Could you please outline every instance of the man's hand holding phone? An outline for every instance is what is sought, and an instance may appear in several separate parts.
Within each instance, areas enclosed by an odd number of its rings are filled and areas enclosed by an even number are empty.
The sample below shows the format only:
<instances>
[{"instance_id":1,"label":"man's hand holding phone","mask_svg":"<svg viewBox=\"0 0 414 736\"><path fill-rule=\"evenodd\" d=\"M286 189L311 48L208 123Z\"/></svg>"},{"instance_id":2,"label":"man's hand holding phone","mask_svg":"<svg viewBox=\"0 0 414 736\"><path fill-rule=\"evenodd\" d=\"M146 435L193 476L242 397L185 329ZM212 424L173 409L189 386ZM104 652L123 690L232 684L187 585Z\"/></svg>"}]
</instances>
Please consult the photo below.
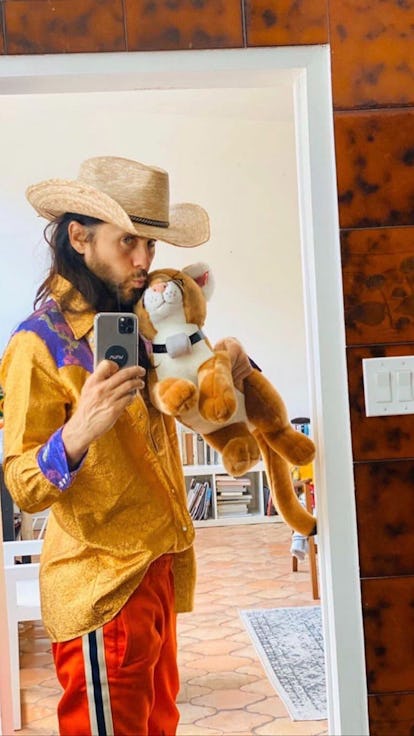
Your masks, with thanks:
<instances>
[{"instance_id":1,"label":"man's hand holding phone","mask_svg":"<svg viewBox=\"0 0 414 736\"><path fill-rule=\"evenodd\" d=\"M134 399L136 392L144 388L145 369L139 366L128 367L120 369L115 362L108 360L100 362L94 372L86 380L81 392L79 403L76 410L63 429L62 436L70 466L74 466L79 463L91 443L111 428L124 410Z\"/></svg>"},{"instance_id":2,"label":"man's hand holding phone","mask_svg":"<svg viewBox=\"0 0 414 736\"><path fill-rule=\"evenodd\" d=\"M80 395L79 403L74 413L63 428L62 437L70 467L75 467L81 460L91 443L111 428L127 406L134 400L136 392L145 388L145 368L138 366L138 333L135 315L104 313L95 317L95 348L94 353L95 369L85 382ZM111 359L102 357L106 355L110 355ZM131 317L135 318L132 322Z\"/></svg>"}]
</instances>

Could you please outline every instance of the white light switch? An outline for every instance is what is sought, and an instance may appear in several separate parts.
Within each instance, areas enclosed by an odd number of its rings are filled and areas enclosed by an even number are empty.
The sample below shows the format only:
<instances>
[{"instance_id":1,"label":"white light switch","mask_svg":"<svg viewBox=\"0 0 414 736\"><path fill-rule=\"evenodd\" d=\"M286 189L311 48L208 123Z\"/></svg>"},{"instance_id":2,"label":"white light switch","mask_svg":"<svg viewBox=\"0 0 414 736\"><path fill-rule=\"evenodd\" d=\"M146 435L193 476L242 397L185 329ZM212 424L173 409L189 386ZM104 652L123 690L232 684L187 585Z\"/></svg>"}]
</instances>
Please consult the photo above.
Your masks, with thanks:
<instances>
[{"instance_id":1,"label":"white light switch","mask_svg":"<svg viewBox=\"0 0 414 736\"><path fill-rule=\"evenodd\" d=\"M399 401L409 401L413 399L412 382L412 375L411 371L407 370L397 371L396 375L397 393L397 397Z\"/></svg>"},{"instance_id":2,"label":"white light switch","mask_svg":"<svg viewBox=\"0 0 414 736\"><path fill-rule=\"evenodd\" d=\"M413 389L414 365L414 356L399 356L388 358L375 358L363 359L363 373L366 415L369 416L414 414L414 393Z\"/></svg>"},{"instance_id":3,"label":"white light switch","mask_svg":"<svg viewBox=\"0 0 414 736\"><path fill-rule=\"evenodd\" d=\"M389 371L380 371L375 374L376 389L375 394L375 398L377 402L392 402L391 385L391 377Z\"/></svg>"}]
</instances>

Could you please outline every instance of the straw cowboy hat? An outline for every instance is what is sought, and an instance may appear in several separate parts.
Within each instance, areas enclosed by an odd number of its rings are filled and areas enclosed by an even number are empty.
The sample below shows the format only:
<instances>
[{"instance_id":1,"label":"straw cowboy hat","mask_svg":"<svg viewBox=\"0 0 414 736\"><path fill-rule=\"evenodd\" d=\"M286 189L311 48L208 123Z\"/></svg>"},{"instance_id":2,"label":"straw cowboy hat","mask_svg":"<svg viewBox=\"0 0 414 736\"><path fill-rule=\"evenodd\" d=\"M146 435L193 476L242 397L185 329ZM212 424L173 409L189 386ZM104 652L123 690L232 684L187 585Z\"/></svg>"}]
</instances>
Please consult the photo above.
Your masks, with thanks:
<instances>
[{"instance_id":1,"label":"straw cowboy hat","mask_svg":"<svg viewBox=\"0 0 414 736\"><path fill-rule=\"evenodd\" d=\"M162 169L124 158L109 156L89 158L82 163L77 180L50 179L28 187L26 194L28 200L41 217L52 220L67 212L91 216L117 226L131 234L153 239L158 239L177 246L190 247L201 245L209 239L209 219L205 210L197 204L185 203L169 205L169 182L168 173Z\"/></svg>"}]
</instances>

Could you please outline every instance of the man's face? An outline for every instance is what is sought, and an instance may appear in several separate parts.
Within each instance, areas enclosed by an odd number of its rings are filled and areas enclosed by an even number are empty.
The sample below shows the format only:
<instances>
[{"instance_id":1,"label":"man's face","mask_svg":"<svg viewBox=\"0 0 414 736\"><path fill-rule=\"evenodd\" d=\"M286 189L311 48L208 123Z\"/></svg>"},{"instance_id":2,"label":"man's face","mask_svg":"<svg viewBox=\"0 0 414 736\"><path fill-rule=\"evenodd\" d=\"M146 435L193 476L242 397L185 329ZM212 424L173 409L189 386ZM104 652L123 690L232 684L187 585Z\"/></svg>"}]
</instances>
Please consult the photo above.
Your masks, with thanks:
<instances>
[{"instance_id":1,"label":"man's face","mask_svg":"<svg viewBox=\"0 0 414 736\"><path fill-rule=\"evenodd\" d=\"M111 224L105 223L97 226L83 242L83 253L86 266L105 283L108 288L116 295L120 303L133 305L137 302L147 284L147 277L155 252L155 241L142 237L132 235Z\"/></svg>"}]
</instances>

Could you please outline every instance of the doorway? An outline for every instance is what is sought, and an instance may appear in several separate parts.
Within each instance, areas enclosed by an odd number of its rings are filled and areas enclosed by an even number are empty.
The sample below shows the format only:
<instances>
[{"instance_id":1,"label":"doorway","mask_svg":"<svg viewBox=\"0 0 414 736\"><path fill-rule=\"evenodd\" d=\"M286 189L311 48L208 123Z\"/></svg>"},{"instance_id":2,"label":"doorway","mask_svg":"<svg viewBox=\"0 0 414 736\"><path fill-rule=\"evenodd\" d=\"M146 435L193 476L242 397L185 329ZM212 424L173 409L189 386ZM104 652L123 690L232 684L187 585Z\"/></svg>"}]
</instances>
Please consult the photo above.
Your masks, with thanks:
<instances>
[{"instance_id":1,"label":"doorway","mask_svg":"<svg viewBox=\"0 0 414 736\"><path fill-rule=\"evenodd\" d=\"M55 146L38 146L48 108L61 96L73 94L79 99L75 126L82 126L82 115L90 95L117 94L120 105L135 91L142 97L155 95L165 99L167 90L181 104L160 114L177 118L177 107L183 112L186 104L199 111L207 98L222 95L223 110L227 99L233 99L232 116L237 99L244 99L244 110L250 89L256 96L249 106L250 115L273 115L262 127L274 126L276 118L291 109L298 213L298 261L302 277L295 282L304 297L304 339L295 347L306 352L308 398L314 436L319 450L314 473L318 492L319 540L322 608L326 649L329 728L330 734L368 733L362 628L347 391L339 253L336 187L330 91L329 51L325 46L314 47L188 52L70 55L30 57L2 57L0 63L2 146L14 148L17 170L24 172L28 183L46 177L56 163ZM22 190L16 168L4 171L0 182L1 199L4 203L15 186L19 196L9 203L3 242L40 242L42 225L34 232L32 211L22 200ZM106 117L96 116L95 127L89 127L89 145L84 156L73 126L55 131L62 155L59 166L63 176L63 159L69 146L76 164L90 154L98 131L117 139L117 108L116 104ZM32 105L36 115L28 121L37 149L32 148L31 164L22 154L23 139L14 142L6 101L15 96L14 104ZM9 250L15 273L27 273L27 300L32 299L38 277L16 248ZM202 177L186 175L185 179L197 185L184 197L203 202ZM223 270L222 255L217 249L217 263L230 284L235 254L227 252L227 273ZM246 177L249 150L244 150L235 163ZM275 379L267 367L263 366L295 414L279 376ZM39 175L30 169L40 152L45 167ZM238 126L234 126L233 135L248 127L240 109ZM16 299L3 292L2 313ZM149 153L140 159L154 164L161 157ZM248 215L244 204L240 201L237 221ZM198 157L185 165L202 166L202 145ZM274 198L276 211L279 192L270 188L265 195ZM44 258L39 244L33 253L38 263ZM227 224L218 222L223 232L222 244L231 242L225 237ZM278 113L276 100L283 90L284 97ZM164 161L167 169L177 170L175 162ZM171 136L164 150L174 151ZM162 144L160 131L154 143ZM96 153L118 153L112 149ZM284 333L277 340L284 345ZM223 146L223 156L230 151ZM216 309L223 309L217 300Z\"/></svg>"}]
</instances>

